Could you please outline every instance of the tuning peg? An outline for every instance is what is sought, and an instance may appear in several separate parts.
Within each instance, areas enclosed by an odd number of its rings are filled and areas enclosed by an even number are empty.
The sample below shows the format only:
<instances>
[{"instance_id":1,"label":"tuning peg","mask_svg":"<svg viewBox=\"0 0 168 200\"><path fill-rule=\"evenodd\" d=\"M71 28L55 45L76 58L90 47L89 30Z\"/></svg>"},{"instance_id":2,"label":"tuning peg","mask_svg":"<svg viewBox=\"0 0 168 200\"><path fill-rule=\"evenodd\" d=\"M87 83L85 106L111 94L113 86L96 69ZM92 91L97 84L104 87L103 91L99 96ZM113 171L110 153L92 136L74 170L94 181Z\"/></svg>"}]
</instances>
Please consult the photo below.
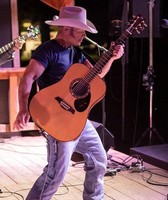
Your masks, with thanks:
<instances>
[{"instance_id":1,"label":"tuning peg","mask_svg":"<svg viewBox=\"0 0 168 200\"><path fill-rule=\"evenodd\" d=\"M137 28L136 31L139 35L140 33L140 32Z\"/></svg>"},{"instance_id":2,"label":"tuning peg","mask_svg":"<svg viewBox=\"0 0 168 200\"><path fill-rule=\"evenodd\" d=\"M147 27L146 21L144 20L140 23L145 27Z\"/></svg>"},{"instance_id":3,"label":"tuning peg","mask_svg":"<svg viewBox=\"0 0 168 200\"><path fill-rule=\"evenodd\" d=\"M36 36L33 36L33 39L37 39L38 38L37 34Z\"/></svg>"},{"instance_id":4,"label":"tuning peg","mask_svg":"<svg viewBox=\"0 0 168 200\"><path fill-rule=\"evenodd\" d=\"M29 31L34 27L31 25L26 29Z\"/></svg>"}]
</instances>

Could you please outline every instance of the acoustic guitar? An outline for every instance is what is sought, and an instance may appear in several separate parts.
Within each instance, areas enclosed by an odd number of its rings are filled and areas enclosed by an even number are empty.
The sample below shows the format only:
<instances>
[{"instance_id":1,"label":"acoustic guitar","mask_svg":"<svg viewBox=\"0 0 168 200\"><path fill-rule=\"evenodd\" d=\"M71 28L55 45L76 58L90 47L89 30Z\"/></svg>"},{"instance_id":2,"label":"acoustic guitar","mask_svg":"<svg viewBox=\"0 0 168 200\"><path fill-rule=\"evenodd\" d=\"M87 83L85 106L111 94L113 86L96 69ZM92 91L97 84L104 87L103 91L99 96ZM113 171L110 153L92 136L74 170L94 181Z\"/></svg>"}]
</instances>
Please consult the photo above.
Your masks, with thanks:
<instances>
[{"instance_id":1,"label":"acoustic guitar","mask_svg":"<svg viewBox=\"0 0 168 200\"><path fill-rule=\"evenodd\" d=\"M93 107L96 104L105 96L106 86L103 80L98 75L102 70L104 66L109 60L113 55L113 51L114 47L110 47L109 50L104 53L92 69L82 64L77 63L72 65L68 70L62 79L58 82L41 90L35 94L30 102L29 107L30 114L33 120L37 126L41 129L45 131L56 139L60 141L69 141L74 140L79 137L84 127L90 111ZM144 18L140 16L135 16L129 26L120 37L116 40L115 45L123 45L130 35L135 31L138 33L146 26Z\"/></svg>"}]
</instances>

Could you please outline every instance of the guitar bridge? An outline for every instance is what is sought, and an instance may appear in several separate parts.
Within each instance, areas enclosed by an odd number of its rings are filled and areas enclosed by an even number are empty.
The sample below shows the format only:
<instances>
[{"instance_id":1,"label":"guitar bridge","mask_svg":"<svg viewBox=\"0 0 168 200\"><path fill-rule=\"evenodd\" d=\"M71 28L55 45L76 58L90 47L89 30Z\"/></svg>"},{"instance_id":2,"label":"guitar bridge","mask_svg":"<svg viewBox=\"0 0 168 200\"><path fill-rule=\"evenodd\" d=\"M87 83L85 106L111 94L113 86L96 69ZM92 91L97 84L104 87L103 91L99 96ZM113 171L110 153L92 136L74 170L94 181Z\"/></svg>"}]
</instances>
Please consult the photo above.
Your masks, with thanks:
<instances>
[{"instance_id":1,"label":"guitar bridge","mask_svg":"<svg viewBox=\"0 0 168 200\"><path fill-rule=\"evenodd\" d=\"M59 97L54 98L56 99L62 108L72 113L73 115L75 112L75 110L67 103L61 98Z\"/></svg>"}]
</instances>

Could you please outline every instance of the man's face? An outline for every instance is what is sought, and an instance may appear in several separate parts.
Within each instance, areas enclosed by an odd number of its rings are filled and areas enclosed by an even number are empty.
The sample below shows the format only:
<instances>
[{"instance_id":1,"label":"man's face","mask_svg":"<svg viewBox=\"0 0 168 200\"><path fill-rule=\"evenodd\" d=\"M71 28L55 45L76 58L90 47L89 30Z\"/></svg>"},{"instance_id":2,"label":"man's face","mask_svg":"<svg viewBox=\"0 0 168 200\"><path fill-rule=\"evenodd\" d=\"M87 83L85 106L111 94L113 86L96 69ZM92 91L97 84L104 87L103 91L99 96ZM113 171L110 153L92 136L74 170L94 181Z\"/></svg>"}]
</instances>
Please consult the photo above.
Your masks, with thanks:
<instances>
[{"instance_id":1,"label":"man's face","mask_svg":"<svg viewBox=\"0 0 168 200\"><path fill-rule=\"evenodd\" d=\"M80 29L76 28L70 28L69 36L70 42L71 40L72 45L77 46L79 46L83 40L86 35L86 34L85 30Z\"/></svg>"}]
</instances>

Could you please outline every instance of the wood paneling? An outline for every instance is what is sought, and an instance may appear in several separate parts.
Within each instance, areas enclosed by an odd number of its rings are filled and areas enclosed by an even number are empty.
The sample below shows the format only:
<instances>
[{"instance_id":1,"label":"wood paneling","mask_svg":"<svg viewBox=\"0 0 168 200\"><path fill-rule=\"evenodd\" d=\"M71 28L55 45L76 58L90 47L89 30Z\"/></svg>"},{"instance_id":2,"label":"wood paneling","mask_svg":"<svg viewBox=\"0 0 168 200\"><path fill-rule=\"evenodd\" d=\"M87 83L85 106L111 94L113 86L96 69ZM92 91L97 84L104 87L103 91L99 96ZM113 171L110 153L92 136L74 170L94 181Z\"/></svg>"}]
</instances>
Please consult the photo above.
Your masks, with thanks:
<instances>
[{"instance_id":1,"label":"wood paneling","mask_svg":"<svg viewBox=\"0 0 168 200\"><path fill-rule=\"evenodd\" d=\"M9 89L8 96L9 100L8 106L9 104L9 124L0 124L0 132L10 132L17 131L19 130L14 130L13 125L16 118L17 114L19 110L18 99L18 88L20 80L25 70L25 68L17 68L19 69L13 68L8 68L0 70L0 80L8 80L9 82ZM24 128L23 131L26 130L33 130L37 129L33 122L29 122Z\"/></svg>"}]
</instances>

